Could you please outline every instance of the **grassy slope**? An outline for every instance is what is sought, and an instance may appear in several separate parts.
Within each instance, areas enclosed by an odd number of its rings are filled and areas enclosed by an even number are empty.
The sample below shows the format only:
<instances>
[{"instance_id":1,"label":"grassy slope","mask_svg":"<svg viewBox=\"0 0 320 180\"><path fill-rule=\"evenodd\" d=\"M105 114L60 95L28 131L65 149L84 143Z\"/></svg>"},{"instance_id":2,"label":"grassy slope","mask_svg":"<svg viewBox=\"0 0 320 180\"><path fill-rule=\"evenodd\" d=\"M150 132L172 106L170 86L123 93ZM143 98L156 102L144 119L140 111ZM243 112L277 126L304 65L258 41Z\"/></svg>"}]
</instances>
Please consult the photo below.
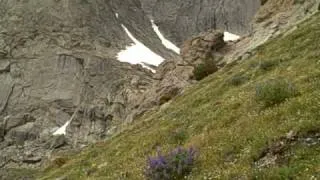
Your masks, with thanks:
<instances>
[{"instance_id":1,"label":"grassy slope","mask_svg":"<svg viewBox=\"0 0 320 180\"><path fill-rule=\"evenodd\" d=\"M313 176L320 178L320 145L308 146L298 143L288 148L285 153L289 154L286 161L267 168L257 169L253 162L269 144L292 131L302 134L311 130L320 131L320 15L318 14L309 20L303 23L291 34L285 37L279 37L258 48L257 53L254 57L235 65L226 67L217 73L207 78L188 90L181 96L177 98L166 108L158 112L154 112L144 117L131 128L119 135L104 143L93 145L80 154L72 156L68 162L60 168L52 167L42 173L41 179L51 179L65 175L70 179L119 179L143 179L143 169L145 165L146 156L153 154L158 146L167 151L179 145L197 147L200 155L197 163L189 179L200 179L206 178L228 179L237 178L250 179L286 179L293 177L300 179L309 179ZM301 94L281 104L267 108L263 108L260 103L255 100L255 89L257 84L273 78L284 78L294 83ZM230 80L241 72L248 80L243 84L238 86L232 85ZM266 71L258 67L262 62L274 65Z\"/></svg>"}]
</instances>

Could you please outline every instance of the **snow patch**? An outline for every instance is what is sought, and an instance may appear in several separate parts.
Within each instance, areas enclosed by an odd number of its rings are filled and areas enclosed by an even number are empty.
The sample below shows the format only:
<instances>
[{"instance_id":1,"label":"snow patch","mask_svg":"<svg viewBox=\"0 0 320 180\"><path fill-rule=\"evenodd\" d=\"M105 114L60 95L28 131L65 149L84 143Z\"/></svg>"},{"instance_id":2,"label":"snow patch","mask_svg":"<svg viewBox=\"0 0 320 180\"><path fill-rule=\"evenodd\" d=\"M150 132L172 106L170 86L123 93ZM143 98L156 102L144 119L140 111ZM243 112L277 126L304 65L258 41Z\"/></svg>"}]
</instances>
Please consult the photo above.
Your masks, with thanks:
<instances>
[{"instance_id":1,"label":"snow patch","mask_svg":"<svg viewBox=\"0 0 320 180\"><path fill-rule=\"evenodd\" d=\"M128 29L122 24L122 28L124 29L126 33L134 43L129 46L127 46L125 50L120 51L117 55L118 60L122 62L127 62L133 64L140 64L145 67L143 64L143 62L153 65L157 66L162 62L164 61L164 58L153 52L142 43L136 39Z\"/></svg>"},{"instance_id":2,"label":"snow patch","mask_svg":"<svg viewBox=\"0 0 320 180\"><path fill-rule=\"evenodd\" d=\"M117 13L115 13L116 18L119 18L119 14Z\"/></svg>"},{"instance_id":3,"label":"snow patch","mask_svg":"<svg viewBox=\"0 0 320 180\"><path fill-rule=\"evenodd\" d=\"M224 32L224 41L235 41L239 39L241 37L239 36L228 32Z\"/></svg>"},{"instance_id":4,"label":"snow patch","mask_svg":"<svg viewBox=\"0 0 320 180\"><path fill-rule=\"evenodd\" d=\"M174 44L163 36L159 29L159 27L153 22L155 21L151 19L152 26L154 30L162 42L163 45L167 48L172 50L178 54L180 54L180 48L179 48Z\"/></svg>"},{"instance_id":5,"label":"snow patch","mask_svg":"<svg viewBox=\"0 0 320 180\"><path fill-rule=\"evenodd\" d=\"M70 124L71 120L70 120L66 122L63 126L56 130L53 134L54 136L61 135L66 135L66 129L69 124Z\"/></svg>"},{"instance_id":6,"label":"snow patch","mask_svg":"<svg viewBox=\"0 0 320 180\"><path fill-rule=\"evenodd\" d=\"M156 73L156 70L148 66L143 63L139 63L141 66L142 64L142 67L149 70L153 73Z\"/></svg>"}]
</instances>

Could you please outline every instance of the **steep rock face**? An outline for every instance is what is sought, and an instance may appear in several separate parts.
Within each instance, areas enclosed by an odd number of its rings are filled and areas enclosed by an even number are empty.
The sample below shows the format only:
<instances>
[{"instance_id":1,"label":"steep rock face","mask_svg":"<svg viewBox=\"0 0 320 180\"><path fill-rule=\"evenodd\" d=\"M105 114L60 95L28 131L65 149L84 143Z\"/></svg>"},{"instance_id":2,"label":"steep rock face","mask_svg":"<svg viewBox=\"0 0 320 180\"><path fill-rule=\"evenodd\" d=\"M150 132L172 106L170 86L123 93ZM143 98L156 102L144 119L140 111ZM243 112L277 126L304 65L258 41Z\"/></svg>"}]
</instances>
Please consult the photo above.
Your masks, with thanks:
<instances>
[{"instance_id":1,"label":"steep rock face","mask_svg":"<svg viewBox=\"0 0 320 180\"><path fill-rule=\"evenodd\" d=\"M142 42L155 52L166 58L177 56L164 47L153 30L150 21L144 14L139 1L135 0L117 1L119 0L110 1L96 0L92 1L78 0L31 0L27 1L11 0L0 0L0 140L1 162L0 167L33 166L39 165L51 146L53 132L70 120L72 120L67 128L66 143L58 143L58 147L67 145L75 147L105 138L115 130L116 125L124 122L130 114L136 101L146 90L148 85L153 83L152 73L141 66L120 62L115 59L117 52L132 42L120 25L123 24ZM119 13L118 19L114 13Z\"/></svg>"},{"instance_id":2,"label":"steep rock face","mask_svg":"<svg viewBox=\"0 0 320 180\"><path fill-rule=\"evenodd\" d=\"M178 0L174 1L170 0L141 0L144 9L153 19L154 17L156 23L168 38L179 45L189 37L210 29L219 29L242 35L249 33L251 29L250 23L255 14L260 6L260 0Z\"/></svg>"},{"instance_id":3,"label":"steep rock face","mask_svg":"<svg viewBox=\"0 0 320 180\"><path fill-rule=\"evenodd\" d=\"M127 35L126 37L120 24L123 24L142 42L151 49L162 56L167 59L175 56L162 46L160 41L152 28L150 20L146 17L141 9L141 5L139 0L127 1L107 1L97 0L93 1L79 0L64 0L52 1L48 0L42 1L36 0L24 1L12 0L14 1L2 0L0 9L1 21L0 25L1 31L1 40L5 40L14 36L18 37L7 45L12 47L0 47L0 52L1 56L12 55L15 46L21 45L20 43L29 38L33 38L40 34L46 33L52 35L58 36L57 40L59 45L67 49L76 48L90 50L105 50L99 54L115 56L116 51L110 51L109 46L112 50L115 48L122 48L132 42ZM16 39L23 35L24 40ZM116 13L119 13L119 18L116 18ZM100 45L104 47L99 49Z\"/></svg>"}]
</instances>

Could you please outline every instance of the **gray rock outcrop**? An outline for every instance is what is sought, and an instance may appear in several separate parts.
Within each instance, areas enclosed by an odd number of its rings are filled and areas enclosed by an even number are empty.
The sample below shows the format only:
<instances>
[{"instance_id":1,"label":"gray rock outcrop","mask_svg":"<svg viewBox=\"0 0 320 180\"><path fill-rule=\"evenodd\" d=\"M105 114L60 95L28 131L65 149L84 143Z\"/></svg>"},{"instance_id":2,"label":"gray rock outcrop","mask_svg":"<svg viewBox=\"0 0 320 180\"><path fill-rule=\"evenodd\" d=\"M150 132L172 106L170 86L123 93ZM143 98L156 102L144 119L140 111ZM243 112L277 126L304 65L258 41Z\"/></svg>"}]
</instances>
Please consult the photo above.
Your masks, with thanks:
<instances>
[{"instance_id":1,"label":"gray rock outcrop","mask_svg":"<svg viewBox=\"0 0 320 180\"><path fill-rule=\"evenodd\" d=\"M286 35L292 32L292 30L300 23L311 16L318 11L318 7L320 3L320 0L297 1L291 0L284 0L280 1L276 0L268 0L258 11L254 17L252 23L253 30L251 34L242 38L241 41L237 42L233 45L228 48L232 49L231 53L225 54L224 61L229 63L238 60L246 59L251 56L255 53L255 49L270 39L274 38L283 33Z\"/></svg>"},{"instance_id":2,"label":"gray rock outcrop","mask_svg":"<svg viewBox=\"0 0 320 180\"><path fill-rule=\"evenodd\" d=\"M203 61L209 58L212 58L214 54L215 53L223 47L224 47L226 43L224 41L224 36L223 32L213 30L209 30L211 31L204 32L184 42L181 49L181 57L182 57L184 61L192 65L203 63Z\"/></svg>"},{"instance_id":3,"label":"gray rock outcrop","mask_svg":"<svg viewBox=\"0 0 320 180\"><path fill-rule=\"evenodd\" d=\"M166 36L170 40L180 45L189 37L211 29L218 29L228 31L240 35L248 34L252 29L250 23L260 6L260 0L174 0L176 1L168 0L141 0L143 7L148 14L153 18L160 29Z\"/></svg>"},{"instance_id":4,"label":"gray rock outcrop","mask_svg":"<svg viewBox=\"0 0 320 180\"><path fill-rule=\"evenodd\" d=\"M164 105L183 92L185 88L194 83L194 79L193 71L195 66L203 62L209 58L214 61L218 64L221 59L221 51L227 44L223 41L224 35L221 31L210 30L193 37L183 43L181 50L181 54L179 58L174 59L165 61L157 68L157 72L153 75L154 82L150 85L148 89L138 100L135 107L132 111L130 118L134 119L152 108Z\"/></svg>"}]
</instances>

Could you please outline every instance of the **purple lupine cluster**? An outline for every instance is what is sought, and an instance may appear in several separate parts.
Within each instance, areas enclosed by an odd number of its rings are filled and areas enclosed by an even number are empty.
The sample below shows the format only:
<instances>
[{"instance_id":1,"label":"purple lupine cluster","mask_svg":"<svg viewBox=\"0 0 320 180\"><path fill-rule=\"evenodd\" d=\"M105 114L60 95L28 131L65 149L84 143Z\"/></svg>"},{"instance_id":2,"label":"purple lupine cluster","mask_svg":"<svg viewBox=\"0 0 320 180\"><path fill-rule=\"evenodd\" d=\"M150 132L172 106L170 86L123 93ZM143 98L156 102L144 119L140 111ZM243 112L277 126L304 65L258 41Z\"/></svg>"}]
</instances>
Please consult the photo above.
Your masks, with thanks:
<instances>
[{"instance_id":1,"label":"purple lupine cluster","mask_svg":"<svg viewBox=\"0 0 320 180\"><path fill-rule=\"evenodd\" d=\"M167 180L182 179L190 173L192 169L195 162L196 156L196 150L192 147L187 149L180 147L178 147L169 153L163 156L159 148L156 156L154 157L149 157L147 160L147 167L145 171L146 178L152 180Z\"/></svg>"}]
</instances>

